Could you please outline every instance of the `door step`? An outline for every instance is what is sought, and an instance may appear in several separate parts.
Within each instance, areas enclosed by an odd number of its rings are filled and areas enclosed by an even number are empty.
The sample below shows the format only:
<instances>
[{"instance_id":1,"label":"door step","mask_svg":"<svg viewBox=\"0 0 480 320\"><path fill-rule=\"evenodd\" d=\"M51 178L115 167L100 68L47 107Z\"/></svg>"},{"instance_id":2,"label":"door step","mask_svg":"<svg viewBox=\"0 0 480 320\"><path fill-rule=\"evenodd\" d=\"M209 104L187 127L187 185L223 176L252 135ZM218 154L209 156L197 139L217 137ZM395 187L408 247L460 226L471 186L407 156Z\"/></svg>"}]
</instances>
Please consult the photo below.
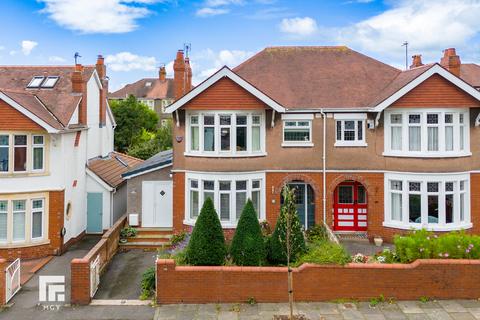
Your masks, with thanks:
<instances>
[{"instance_id":1,"label":"door step","mask_svg":"<svg viewBox=\"0 0 480 320\"><path fill-rule=\"evenodd\" d=\"M145 249L149 250L164 249L170 247L170 242L147 241L140 241L138 242L133 242L121 243L120 242L119 247L125 249Z\"/></svg>"},{"instance_id":2,"label":"door step","mask_svg":"<svg viewBox=\"0 0 480 320\"><path fill-rule=\"evenodd\" d=\"M366 232L350 232L334 231L334 233L340 241L354 241L365 242L369 242L368 235Z\"/></svg>"}]
</instances>

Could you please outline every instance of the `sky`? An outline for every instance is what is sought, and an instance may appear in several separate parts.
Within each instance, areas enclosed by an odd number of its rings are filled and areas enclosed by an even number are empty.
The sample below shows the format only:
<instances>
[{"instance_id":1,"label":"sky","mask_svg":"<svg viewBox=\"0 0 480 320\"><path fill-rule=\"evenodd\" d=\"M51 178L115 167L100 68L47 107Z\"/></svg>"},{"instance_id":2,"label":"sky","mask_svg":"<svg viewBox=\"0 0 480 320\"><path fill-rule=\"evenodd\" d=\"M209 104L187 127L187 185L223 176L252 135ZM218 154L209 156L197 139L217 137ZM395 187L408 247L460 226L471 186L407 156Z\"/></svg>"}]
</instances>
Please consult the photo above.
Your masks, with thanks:
<instances>
[{"instance_id":1,"label":"sky","mask_svg":"<svg viewBox=\"0 0 480 320\"><path fill-rule=\"evenodd\" d=\"M401 43L409 41L408 55L421 54L424 62L439 62L444 48L455 47L463 62L480 63L480 0L306 0L302 1L266 0L4 0L0 0L0 65L56 65L73 64L75 51L80 54L79 63L94 64L99 53L106 58L111 91L144 77L157 77L159 65L166 65L168 74L172 76L172 62L178 49L183 49L186 43L191 45L190 55L195 83L199 83L224 65L234 67L265 47L287 45L343 45L399 68L405 67L405 49Z\"/></svg>"}]
</instances>

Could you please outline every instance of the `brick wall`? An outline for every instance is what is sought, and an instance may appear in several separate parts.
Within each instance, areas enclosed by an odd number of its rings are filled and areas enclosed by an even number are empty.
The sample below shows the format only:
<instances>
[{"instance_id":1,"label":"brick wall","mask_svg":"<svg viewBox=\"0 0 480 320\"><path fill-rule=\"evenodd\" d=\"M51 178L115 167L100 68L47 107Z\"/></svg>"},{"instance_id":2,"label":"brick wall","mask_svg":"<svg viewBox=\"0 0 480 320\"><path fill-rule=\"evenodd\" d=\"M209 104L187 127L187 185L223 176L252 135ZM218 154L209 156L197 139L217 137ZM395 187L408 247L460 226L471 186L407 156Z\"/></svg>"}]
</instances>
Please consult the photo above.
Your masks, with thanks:
<instances>
[{"instance_id":1,"label":"brick wall","mask_svg":"<svg viewBox=\"0 0 480 320\"><path fill-rule=\"evenodd\" d=\"M415 300L423 296L442 299L476 299L480 290L480 282L471 280L477 278L480 271L480 260L418 260L411 264L350 264L346 266L316 265L306 264L294 269L293 277L294 297L295 301L329 301L344 298L365 300L382 295L402 300ZM156 264L157 270L157 304L184 303L226 303L243 302L252 297L259 302L288 302L287 287L287 267L204 267L176 266L174 260L165 260L159 259Z\"/></svg>"},{"instance_id":2,"label":"brick wall","mask_svg":"<svg viewBox=\"0 0 480 320\"><path fill-rule=\"evenodd\" d=\"M90 264L100 255L100 274L104 270L117 251L120 237L120 231L126 225L127 216L123 215L107 232L106 231L99 242L82 258L73 259L71 262L71 303L74 304L84 305L89 304L91 300L90 293Z\"/></svg>"},{"instance_id":3,"label":"brick wall","mask_svg":"<svg viewBox=\"0 0 480 320\"><path fill-rule=\"evenodd\" d=\"M7 261L4 259L0 258L0 306L2 306L6 304L6 275L5 270L8 265Z\"/></svg>"}]
</instances>

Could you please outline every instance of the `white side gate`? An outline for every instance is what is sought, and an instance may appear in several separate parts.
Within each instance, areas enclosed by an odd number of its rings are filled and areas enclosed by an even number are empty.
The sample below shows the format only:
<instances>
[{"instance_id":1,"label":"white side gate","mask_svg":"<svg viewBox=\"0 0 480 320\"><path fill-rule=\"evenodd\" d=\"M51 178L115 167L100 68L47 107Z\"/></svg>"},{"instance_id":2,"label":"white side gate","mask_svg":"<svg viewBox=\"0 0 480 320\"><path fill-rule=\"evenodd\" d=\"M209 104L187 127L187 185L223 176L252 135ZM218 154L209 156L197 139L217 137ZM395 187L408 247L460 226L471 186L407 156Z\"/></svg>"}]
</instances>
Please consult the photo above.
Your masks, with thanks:
<instances>
[{"instance_id":1,"label":"white side gate","mask_svg":"<svg viewBox=\"0 0 480 320\"><path fill-rule=\"evenodd\" d=\"M90 293L92 298L94 296L98 288L100 280L100 255L97 255L97 256L94 261L91 262L90 267L90 287L91 291Z\"/></svg>"},{"instance_id":2,"label":"white side gate","mask_svg":"<svg viewBox=\"0 0 480 320\"><path fill-rule=\"evenodd\" d=\"M17 258L16 260L7 267L5 271L6 275L6 302L7 302L20 290L21 286L21 273L20 275L21 270L20 267L21 263L20 258Z\"/></svg>"}]
</instances>

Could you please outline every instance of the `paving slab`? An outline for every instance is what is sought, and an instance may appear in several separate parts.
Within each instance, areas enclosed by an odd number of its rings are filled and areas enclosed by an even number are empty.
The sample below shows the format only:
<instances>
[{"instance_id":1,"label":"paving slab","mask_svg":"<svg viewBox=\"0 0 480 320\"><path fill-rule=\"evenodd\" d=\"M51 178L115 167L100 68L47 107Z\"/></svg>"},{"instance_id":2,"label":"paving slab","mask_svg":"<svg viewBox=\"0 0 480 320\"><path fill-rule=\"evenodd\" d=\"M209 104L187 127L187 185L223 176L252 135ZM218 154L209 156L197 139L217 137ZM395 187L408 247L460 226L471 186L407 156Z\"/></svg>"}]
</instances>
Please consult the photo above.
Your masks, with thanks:
<instances>
[{"instance_id":1,"label":"paving slab","mask_svg":"<svg viewBox=\"0 0 480 320\"><path fill-rule=\"evenodd\" d=\"M462 312L466 312L466 308L456 301L452 300L439 300L438 302L443 309L448 312L453 313L453 312L457 313Z\"/></svg>"},{"instance_id":2,"label":"paving slab","mask_svg":"<svg viewBox=\"0 0 480 320\"><path fill-rule=\"evenodd\" d=\"M424 311L420 306L420 302L414 301L399 301L397 304L401 311L406 314L420 314L424 313Z\"/></svg>"}]
</instances>

